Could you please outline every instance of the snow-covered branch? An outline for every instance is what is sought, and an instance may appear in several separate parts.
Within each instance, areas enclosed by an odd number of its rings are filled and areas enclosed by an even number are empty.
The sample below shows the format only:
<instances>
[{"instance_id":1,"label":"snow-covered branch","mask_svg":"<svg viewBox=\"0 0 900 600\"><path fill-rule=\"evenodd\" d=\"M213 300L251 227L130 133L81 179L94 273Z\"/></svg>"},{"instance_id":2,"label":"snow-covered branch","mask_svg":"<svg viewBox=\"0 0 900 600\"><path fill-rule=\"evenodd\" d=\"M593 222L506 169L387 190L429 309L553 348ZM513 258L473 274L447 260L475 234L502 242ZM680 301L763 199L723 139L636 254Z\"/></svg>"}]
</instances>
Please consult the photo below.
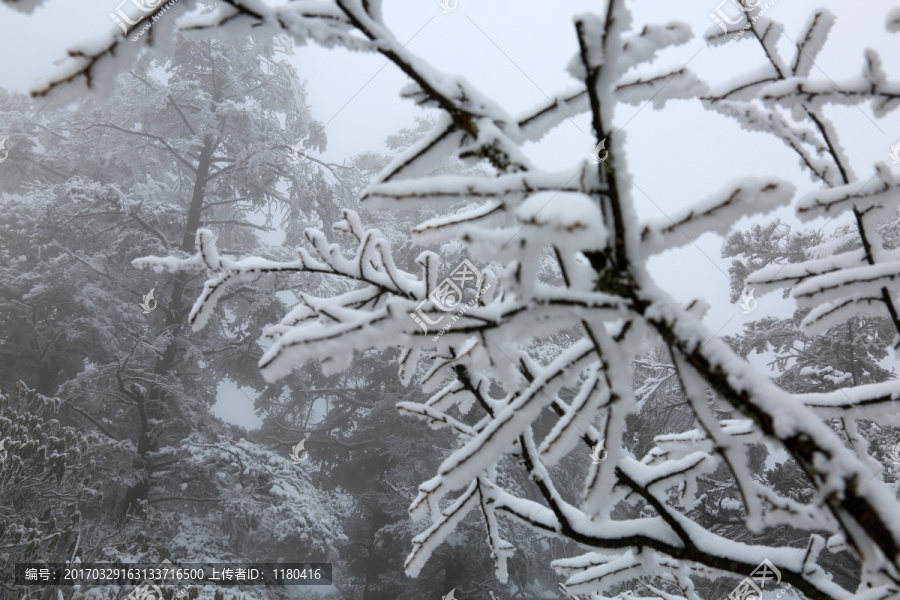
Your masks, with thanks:
<instances>
[{"instance_id":1,"label":"snow-covered branch","mask_svg":"<svg viewBox=\"0 0 900 600\"><path fill-rule=\"evenodd\" d=\"M772 178L745 178L692 202L665 220L643 223L637 219L622 141L610 131L618 104L652 96L657 106L672 98L695 97L708 107L783 140L823 187L798 200L798 212L831 216L848 207L855 212L862 250L812 256L802 263L764 267L747 281L770 287L793 285L795 298L813 308L803 325L830 325L863 314L887 314L896 323L897 257L878 240L873 220L897 210L896 182L882 165L868 186L855 180L833 126L821 116L824 104L871 100L878 117L897 106L898 85L886 79L872 53L861 79L845 82L842 93L809 78L811 60L823 45L833 18L820 10L806 23L797 54L787 60L779 54L779 28L770 19L755 19L751 30L770 63L712 92L684 68L632 74L632 69L688 38L685 25L649 26L630 36L631 19L621 0L610 0L603 15L580 14L573 25L579 48L568 69L579 83L517 120L466 81L438 73L399 42L382 23L377 1L295 2L275 8L233 0L201 18L204 28L256 26L290 33L298 40L380 52L411 79L402 95L444 112L430 133L399 155L364 193L365 201L378 207L445 209L413 230L423 243L463 240L470 256L453 269L442 269L437 254L423 251L418 275L400 268L386 237L347 210L335 229L351 241L346 246L329 243L322 232L310 229L294 261L221 257L209 230L197 232L198 253L189 259L145 257L134 264L159 270L204 270L207 281L189 316L194 329L204 328L226 291L262 275L303 273L342 278L353 288L333 296L299 292L300 303L266 333L271 342L258 364L269 381L288 375L293 367L318 359L327 374L347 369L361 349L403 347L398 370L405 385L417 380L431 396L425 403L401 402L398 410L456 434L458 444L430 479L422 483L409 511L415 520L427 520L404 566L415 577L435 550L472 514L483 518L498 580L507 578L506 561L514 549L504 528L506 518L580 545L584 554L555 563L573 593L600 592L642 577L668 597L696 598L699 579L748 576L764 559L778 566L782 579L810 598L837 600L851 595L824 574L822 531L832 532L860 562L860 586L878 598L896 593L900 536L894 492L874 475L863 438L852 423L844 428L849 443L821 419L865 406L881 415L900 392L894 382L817 395L789 394L706 330L695 311L678 305L655 285L646 268L648 258L709 231L727 233L739 218L789 203L795 187ZM535 170L520 148L579 112L589 112L593 136L610 144L608 159L554 174ZM691 426L658 438L646 456L633 456L627 426L663 382L680 389ZM754 466L753 447L769 446L796 465L811 491L803 501L785 495ZM810 542L804 548L746 542L702 518L713 505L749 532L760 537L785 524ZM649 341L670 351L672 371L635 392L629 362ZM425 177L436 161L449 157L479 157L494 167L497 177ZM561 483L562 473L584 479L580 493ZM513 469L532 486L526 493L511 482ZM733 482L705 493L713 474Z\"/></svg>"}]
</instances>

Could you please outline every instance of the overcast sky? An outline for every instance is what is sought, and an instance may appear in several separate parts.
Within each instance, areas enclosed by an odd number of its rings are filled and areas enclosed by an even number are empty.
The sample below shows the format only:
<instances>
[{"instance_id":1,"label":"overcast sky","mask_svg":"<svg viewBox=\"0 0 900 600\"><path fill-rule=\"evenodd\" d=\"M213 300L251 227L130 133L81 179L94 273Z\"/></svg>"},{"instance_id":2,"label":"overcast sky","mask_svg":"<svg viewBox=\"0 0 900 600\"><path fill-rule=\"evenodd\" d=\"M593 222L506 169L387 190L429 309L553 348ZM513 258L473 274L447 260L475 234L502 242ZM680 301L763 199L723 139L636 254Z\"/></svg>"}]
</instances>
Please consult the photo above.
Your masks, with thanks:
<instances>
[{"instance_id":1,"label":"overcast sky","mask_svg":"<svg viewBox=\"0 0 900 600\"><path fill-rule=\"evenodd\" d=\"M604 6L596 1L459 0L456 8L444 15L438 0L383 0L386 23L410 51L429 61L438 70L465 78L515 116L576 83L564 70L577 48L571 16ZM795 155L779 142L763 134L742 131L735 122L705 111L697 101L676 101L660 112L649 106L619 105L614 125L625 146L639 216L656 219L717 191L735 176L778 176L795 184L801 193L814 187L807 174L801 172ZM313 116L327 125L328 147L324 157L337 162L364 150L388 151L383 140L424 113L397 93L409 80L382 57L308 45L296 49L294 60L301 78L307 80ZM26 93L37 78L50 72L69 45L115 27L108 15L119 2L112 0L50 0L31 15L22 15L0 4L0 42L6 50L0 63L0 87ZM793 42L809 15L819 6L830 9L838 19L811 77L839 82L860 75L865 48L878 50L890 79L900 79L900 36L885 31L885 15L895 3L882 0L779 0L765 14L785 27L781 46L793 57ZM728 259L719 259L722 237L708 233L682 249L659 257L650 266L659 283L681 302L703 297L712 307L705 321L712 333L735 333L745 321L769 314L787 317L794 307L775 293L760 298L757 310L748 316L728 301ZM721 82L763 64L765 59L757 43L742 39L722 47L707 47L701 35L714 24L709 16L721 0L696 0L686 3L649 1L632 2L635 30L648 23L688 22L697 37L685 45L666 51L642 72L656 74L686 66L710 83ZM869 106L829 107L825 114L833 119L859 178L869 179L874 161L889 162L889 148L900 140L900 110L881 120L874 119ZM540 168L574 171L594 145L586 113L559 127L539 143L524 148ZM219 414L252 427L259 421L247 416L248 397L229 389ZM787 209L778 215L792 220Z\"/></svg>"}]
</instances>

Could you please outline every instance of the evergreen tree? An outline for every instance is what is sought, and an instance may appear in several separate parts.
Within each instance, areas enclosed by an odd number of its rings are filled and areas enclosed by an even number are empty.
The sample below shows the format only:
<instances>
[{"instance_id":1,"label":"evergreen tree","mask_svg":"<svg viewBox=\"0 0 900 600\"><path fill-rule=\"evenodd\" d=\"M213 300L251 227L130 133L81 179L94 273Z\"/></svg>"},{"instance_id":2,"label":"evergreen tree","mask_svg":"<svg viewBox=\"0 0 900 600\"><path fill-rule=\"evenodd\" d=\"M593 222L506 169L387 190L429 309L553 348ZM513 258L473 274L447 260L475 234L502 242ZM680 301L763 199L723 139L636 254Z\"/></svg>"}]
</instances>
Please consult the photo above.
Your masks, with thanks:
<instances>
[{"instance_id":1,"label":"evergreen tree","mask_svg":"<svg viewBox=\"0 0 900 600\"><path fill-rule=\"evenodd\" d=\"M842 388L886 381L895 378L897 374L880 365L891 354L890 342L895 330L890 318L875 315L855 317L831 328L824 334L809 336L801 331L800 324L810 313L810 308L798 308L792 317L787 319L767 317L747 323L740 335L727 337L726 341L745 359L750 353L772 355L768 365L777 373L775 381L783 388L794 393L827 392ZM746 231L738 231L729 235L723 247L723 257L735 257L729 270L731 276L732 302L736 301L749 275L769 265L794 264L832 252L839 256L861 248L860 236L853 225L839 227L829 234L819 231L792 232L790 227L781 221L774 221L764 225L757 225ZM880 230L896 230L896 220L882 223ZM792 290L789 285L784 292L786 296ZM887 241L887 249L892 248L892 241Z\"/></svg>"}]
</instances>

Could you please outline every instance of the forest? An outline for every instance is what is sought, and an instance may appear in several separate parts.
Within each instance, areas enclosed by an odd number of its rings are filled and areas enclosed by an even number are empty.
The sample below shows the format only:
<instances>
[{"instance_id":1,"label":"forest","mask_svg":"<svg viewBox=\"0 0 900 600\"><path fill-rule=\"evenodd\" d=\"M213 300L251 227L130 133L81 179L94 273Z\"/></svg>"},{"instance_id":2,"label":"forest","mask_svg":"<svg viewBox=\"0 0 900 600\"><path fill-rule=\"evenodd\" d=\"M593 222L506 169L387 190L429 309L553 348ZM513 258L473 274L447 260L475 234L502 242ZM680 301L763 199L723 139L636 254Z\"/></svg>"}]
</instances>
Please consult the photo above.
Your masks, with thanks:
<instances>
[{"instance_id":1,"label":"forest","mask_svg":"<svg viewBox=\"0 0 900 600\"><path fill-rule=\"evenodd\" d=\"M697 9L705 32L679 21L638 22L638 0L607 0L566 18L577 52L560 69L570 81L524 113L510 111L466 78L431 65L394 33L381 0L181 0L170 3L139 1L89 35L25 94L0 86L0 599L33 600L529 600L533 599L788 600L900 600L900 381L900 129L872 162L857 155L843 110L857 110L889 131L900 106L900 72L872 47L843 48L856 76L831 78L820 55L853 9L815 8L800 22L781 22L761 0L733 0ZM724 184L671 189L672 201L647 218L622 115L666 111L691 104L751 135L777 141L793 158L793 178L761 156L753 175L737 174ZM309 88L328 74L297 68L306 45L381 57L406 80L397 93L410 108L406 126L337 160L328 157L331 112L313 105ZM18 563L331 563L330 586L219 586L43 585L15 579ZM717 235L729 285L725 294L667 289L653 261ZM667 53L691 43L719 53L733 43L754 54L757 67L709 82ZM531 151L571 124L588 131L579 159L563 169L546 169ZM228 394L261 423L251 426L225 419L214 408ZM900 8L885 8L866 25L898 37ZM0 0L0 10L40 18L43 0ZM724 334L706 317L722 307L745 320ZM433 1L434 19L465 9L464 2Z\"/></svg>"}]
</instances>

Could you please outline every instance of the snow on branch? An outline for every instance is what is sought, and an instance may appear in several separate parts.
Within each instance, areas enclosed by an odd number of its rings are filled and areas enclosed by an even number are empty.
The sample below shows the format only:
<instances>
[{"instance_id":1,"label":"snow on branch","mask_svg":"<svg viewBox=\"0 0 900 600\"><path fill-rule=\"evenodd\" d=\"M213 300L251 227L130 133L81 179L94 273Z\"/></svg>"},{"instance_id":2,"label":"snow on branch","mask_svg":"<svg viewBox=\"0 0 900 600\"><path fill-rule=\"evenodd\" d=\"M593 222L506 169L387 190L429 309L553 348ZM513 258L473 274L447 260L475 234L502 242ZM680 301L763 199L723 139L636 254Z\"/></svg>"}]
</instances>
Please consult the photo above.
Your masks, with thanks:
<instances>
[{"instance_id":1,"label":"snow on branch","mask_svg":"<svg viewBox=\"0 0 900 600\"><path fill-rule=\"evenodd\" d=\"M824 216L833 218L846 210L853 215L867 273L856 279L835 274L838 270L848 267L856 258L831 253L830 257L812 256L807 263L790 268L789 273L805 272L801 276L789 275L783 279L770 268L748 279L748 284L760 280L766 287L794 280L803 296L796 296L801 303L813 307L801 324L806 333L822 332L857 315L887 316L897 332L893 345L900 352L900 309L890 286L893 258L888 257L878 226L880 221L897 215L897 181L886 164L876 164L874 176L862 181L854 173L836 128L822 113L823 106L830 103L859 105L862 100L870 100L876 118L883 117L900 104L900 83L889 80L876 51L866 50L861 77L837 84L832 80L813 82L808 78L809 64L824 45L834 19L828 11L817 11L806 23L791 70L770 37L771 28L766 18L752 19L751 28L769 63L756 72L723 85L704 99L710 107L736 119L745 129L766 131L777 136L798 155L801 167L808 170L813 180L823 183L824 187L808 193L797 202L797 213L803 220ZM785 108L794 122L807 122L808 127L800 128L786 123L785 115L777 111ZM822 295L816 289L831 290L831 302L815 304ZM839 292L834 284L840 282L851 288Z\"/></svg>"},{"instance_id":2,"label":"snow on branch","mask_svg":"<svg viewBox=\"0 0 900 600\"><path fill-rule=\"evenodd\" d=\"M835 16L827 10L818 10L809 18L802 34L798 39L796 53L791 65L791 71L795 77L809 77L815 60L825 45L828 35L835 23Z\"/></svg>"},{"instance_id":3,"label":"snow on branch","mask_svg":"<svg viewBox=\"0 0 900 600\"><path fill-rule=\"evenodd\" d=\"M859 77L839 82L828 79L813 81L804 77L792 77L764 86L760 92L761 99L765 102L790 108L801 105L806 105L818 110L829 104L847 106L857 106L860 101L869 100L875 116L881 118L900 106L900 86L895 82L890 82L881 68L881 60L874 51L868 50L866 54L865 66L862 73Z\"/></svg>"},{"instance_id":4,"label":"snow on branch","mask_svg":"<svg viewBox=\"0 0 900 600\"><path fill-rule=\"evenodd\" d=\"M900 418L893 403L900 398L900 385L894 381L863 385L832 392L799 394L794 397L824 417L833 417L840 416L859 407L864 407L865 413L873 417L878 417L885 424L900 425Z\"/></svg>"},{"instance_id":5,"label":"snow on branch","mask_svg":"<svg viewBox=\"0 0 900 600\"><path fill-rule=\"evenodd\" d=\"M650 254L657 253L670 248L690 243L703 233L711 231L723 234L727 232L739 217L755 213L764 213L789 202L793 196L795 188L787 182L748 177L741 179L730 185L728 192L716 194L664 219L650 222L643 226L641 233L642 246Z\"/></svg>"},{"instance_id":6,"label":"snow on branch","mask_svg":"<svg viewBox=\"0 0 900 600\"><path fill-rule=\"evenodd\" d=\"M475 180L468 176L441 176L420 180L381 183L372 186L364 193L363 200L376 209L393 208L393 204L416 203L422 200L458 202L462 199L501 199L509 201L542 191L561 191L578 192L583 191L581 185L571 185L571 173L561 172L559 173L520 173L500 176L495 178Z\"/></svg>"},{"instance_id":7,"label":"snow on branch","mask_svg":"<svg viewBox=\"0 0 900 600\"><path fill-rule=\"evenodd\" d=\"M189 316L195 329L206 325L226 291L252 278L303 273L344 279L350 286L335 294L304 288L298 304L265 332L270 342L259 365L268 380L284 377L296 366L316 359L327 374L346 369L360 350L401 346L398 368L402 383L420 385L430 398L396 405L401 412L453 433L458 443L433 477L422 483L410 508L412 519L425 521L404 566L413 577L466 517L482 519L497 578L505 582L512 547L507 520L578 544L581 554L553 563L575 593L596 595L636 579L665 598L698 598L705 580L748 576L765 559L778 567L783 581L810 598L836 600L851 596L826 573L823 531L832 536L828 549L846 548L861 565L854 575L872 598L890 598L900 577L900 525L894 491L876 476L858 429L846 428L848 442L821 419L861 408L883 414L897 395L895 384L846 388L828 395L793 395L781 389L702 325L695 308L684 308L658 288L645 267L651 256L710 232L727 233L739 218L785 205L794 197L794 186L771 178L742 178L661 220L639 222L621 141L610 130L620 103L652 98L655 106L686 96L752 130L770 133L794 151L820 188L801 198L796 209L806 217L852 212L861 247L840 254L826 247L797 264L770 265L746 280L764 287L793 286L797 299L814 307L803 324L826 326L860 313L889 315L900 332L896 309L898 256L878 236L876 219L896 212L900 193L889 169L881 164L869 185L854 176L834 125L820 112L825 104L871 101L879 118L898 104L900 86L886 77L876 55L868 53L863 76L835 85L809 79L811 61L822 48L834 18L824 10L814 13L801 32L799 54L783 57L776 23L755 19L751 35L766 53L768 64L711 88L685 70L669 67L641 73L635 68L689 37L684 25L648 26L635 33L623 0L609 0L602 15L578 14L572 28L579 50L566 67L578 82L517 120L463 78L440 73L399 43L383 23L377 1L299 1L272 7L262 0L230 0L211 12L192 17L195 28L241 35L252 28L289 33L297 40L382 53L410 79L403 96L444 112L430 133L395 159L364 193L366 203L382 208L424 209L430 216L413 228L419 242L463 241L468 254L461 264L442 265L437 253L421 253L418 274L405 271L384 234L364 227L351 210L334 226L344 243L333 243L320 231L309 229L294 261L221 257L209 230L198 231L195 257L141 258L134 265L159 270L205 270L207 281ZM657 436L644 456L635 456L629 435L658 385L648 381L636 393L630 362L648 342L665 348L674 363L663 378L681 394L689 425ZM588 113L595 142L609 138L609 160L548 174L532 166L521 148L583 111ZM761 474L752 454L761 445L791 462L809 489L802 502ZM492 166L497 176L427 177L437 162L448 157L481 159ZM806 551L770 534L787 525ZM725 512L743 531L709 525ZM596 460L601 441L608 455Z\"/></svg>"},{"instance_id":8,"label":"snow on branch","mask_svg":"<svg viewBox=\"0 0 900 600\"><path fill-rule=\"evenodd\" d=\"M879 164L872 179L865 182L855 182L823 190L817 190L804 195L796 203L798 215L804 219L811 219L823 216L833 217L848 209L856 209L863 214L870 213L875 219L889 216L896 205L894 200L900 191L900 185L887 166Z\"/></svg>"}]
</instances>

